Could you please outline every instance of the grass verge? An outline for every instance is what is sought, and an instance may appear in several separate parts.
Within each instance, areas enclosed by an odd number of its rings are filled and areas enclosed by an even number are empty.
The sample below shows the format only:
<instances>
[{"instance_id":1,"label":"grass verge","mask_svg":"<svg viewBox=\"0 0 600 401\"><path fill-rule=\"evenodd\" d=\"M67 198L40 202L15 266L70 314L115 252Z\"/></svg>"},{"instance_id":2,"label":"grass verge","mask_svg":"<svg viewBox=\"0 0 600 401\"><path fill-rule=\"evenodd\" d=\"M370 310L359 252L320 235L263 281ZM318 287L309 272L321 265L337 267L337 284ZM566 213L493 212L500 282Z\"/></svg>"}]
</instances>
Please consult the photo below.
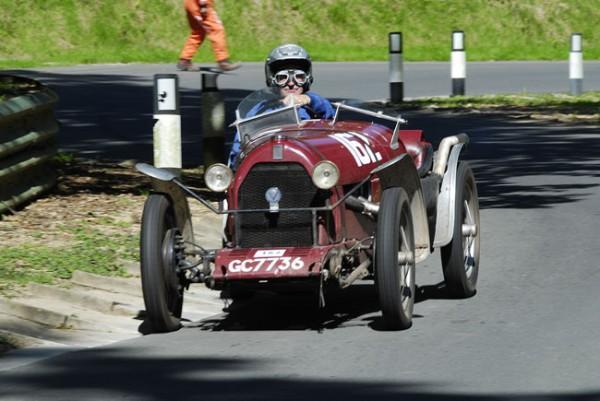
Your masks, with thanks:
<instances>
[{"instance_id":1,"label":"grass verge","mask_svg":"<svg viewBox=\"0 0 600 401\"><path fill-rule=\"evenodd\" d=\"M431 106L449 108L468 108L517 107L521 108L528 107L548 108L551 107L572 108L577 111L584 113L592 111L598 111L600 104L600 92L588 92L578 96L573 96L565 94L555 94L551 93L531 94L497 95L469 96L460 96L444 98L429 98L413 100L408 102L415 106L427 107Z\"/></svg>"},{"instance_id":2,"label":"grass verge","mask_svg":"<svg viewBox=\"0 0 600 401\"><path fill-rule=\"evenodd\" d=\"M136 252L139 240L138 236L117 232L108 233L107 228L120 229L124 223L120 223L111 218L104 218L100 220L103 230L98 229L95 224L87 222L81 223L76 222L60 225L53 234L64 237L61 242L50 245L41 242L46 238L44 232L33 233L30 243L17 246L0 247L0 293L13 290L18 286L32 283L53 284L60 280L70 279L73 272L79 270L102 275L110 275L125 276L126 273L122 266L122 260L137 260Z\"/></svg>"},{"instance_id":3,"label":"grass verge","mask_svg":"<svg viewBox=\"0 0 600 401\"><path fill-rule=\"evenodd\" d=\"M61 155L56 162L60 177L57 185L50 193L11 215L0 216L0 235L3 239L0 249L0 294L6 296L17 295L20 287L31 283L54 284L69 279L76 269L102 275L125 276L124 261L138 261L139 237L139 224L144 198L143 193L150 186L132 168L106 163L76 159L69 155Z\"/></svg>"},{"instance_id":4,"label":"grass verge","mask_svg":"<svg viewBox=\"0 0 600 401\"><path fill-rule=\"evenodd\" d=\"M587 92L579 96L573 96L565 94L553 94L549 93L535 94L497 95L471 96L441 97L413 99L397 104L377 102L368 104L371 109L383 108L388 111L422 109L465 111L504 111L530 115L535 117L565 121L600 121L600 92Z\"/></svg>"},{"instance_id":5,"label":"grass verge","mask_svg":"<svg viewBox=\"0 0 600 401\"><path fill-rule=\"evenodd\" d=\"M583 33L585 60L600 59L600 31L596 26L600 0L301 0L291 0L284 3L274 0L220 0L215 4L225 27L232 58L247 61L263 61L269 50L282 43L292 42L304 45L316 61L375 60L388 60L388 32L403 31L404 59L410 61L449 60L450 38L452 30L463 30L466 36L468 60L567 60L570 34L574 32ZM43 2L33 10L30 1L0 0L0 67L10 68L89 63L134 62L176 62L189 31L181 0L60 1L56 0ZM213 52L207 40L195 59L200 62L214 62Z\"/></svg>"}]
</instances>

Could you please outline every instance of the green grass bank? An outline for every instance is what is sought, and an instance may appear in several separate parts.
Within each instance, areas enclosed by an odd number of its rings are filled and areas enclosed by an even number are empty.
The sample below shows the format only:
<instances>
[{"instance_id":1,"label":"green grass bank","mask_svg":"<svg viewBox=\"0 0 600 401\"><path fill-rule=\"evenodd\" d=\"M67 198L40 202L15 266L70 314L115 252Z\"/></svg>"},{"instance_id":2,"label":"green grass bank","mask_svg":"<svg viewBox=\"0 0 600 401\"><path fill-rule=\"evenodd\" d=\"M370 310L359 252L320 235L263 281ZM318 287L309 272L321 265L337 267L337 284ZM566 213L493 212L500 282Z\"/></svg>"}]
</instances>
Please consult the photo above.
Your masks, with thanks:
<instances>
[{"instance_id":1,"label":"green grass bank","mask_svg":"<svg viewBox=\"0 0 600 401\"><path fill-rule=\"evenodd\" d=\"M570 34L577 31L583 34L585 60L600 59L600 30L596 27L600 17L600 0L301 0L216 0L217 8L226 27L232 58L247 61L262 60L270 48L285 42L296 42L308 48L314 59L322 61L359 60L387 60L387 36L390 31L402 31L404 36L404 58L409 61L443 61L449 58L450 34L455 29L465 30L468 60L567 60ZM187 35L188 29L181 0L43 0L0 0L0 68L26 67L59 64L127 62L174 62ZM210 46L206 43L195 59L200 62L213 62Z\"/></svg>"}]
</instances>

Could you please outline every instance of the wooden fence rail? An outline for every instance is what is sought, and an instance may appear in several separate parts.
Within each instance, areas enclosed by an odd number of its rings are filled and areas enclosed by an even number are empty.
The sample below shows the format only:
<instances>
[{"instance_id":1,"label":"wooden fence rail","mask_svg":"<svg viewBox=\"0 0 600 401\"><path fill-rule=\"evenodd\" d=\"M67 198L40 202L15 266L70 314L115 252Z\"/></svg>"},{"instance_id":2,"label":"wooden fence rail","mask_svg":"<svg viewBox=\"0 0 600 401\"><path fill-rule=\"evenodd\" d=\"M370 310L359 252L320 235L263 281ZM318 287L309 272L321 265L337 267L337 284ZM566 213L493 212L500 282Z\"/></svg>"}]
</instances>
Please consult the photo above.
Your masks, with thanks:
<instances>
[{"instance_id":1,"label":"wooden fence rail","mask_svg":"<svg viewBox=\"0 0 600 401\"><path fill-rule=\"evenodd\" d=\"M56 181L56 172L52 164L52 160L56 154L56 137L59 127L54 115L54 109L59 97L51 90L37 83L37 88L29 93L0 102L0 214L4 214L23 203L29 201L55 185Z\"/></svg>"}]
</instances>

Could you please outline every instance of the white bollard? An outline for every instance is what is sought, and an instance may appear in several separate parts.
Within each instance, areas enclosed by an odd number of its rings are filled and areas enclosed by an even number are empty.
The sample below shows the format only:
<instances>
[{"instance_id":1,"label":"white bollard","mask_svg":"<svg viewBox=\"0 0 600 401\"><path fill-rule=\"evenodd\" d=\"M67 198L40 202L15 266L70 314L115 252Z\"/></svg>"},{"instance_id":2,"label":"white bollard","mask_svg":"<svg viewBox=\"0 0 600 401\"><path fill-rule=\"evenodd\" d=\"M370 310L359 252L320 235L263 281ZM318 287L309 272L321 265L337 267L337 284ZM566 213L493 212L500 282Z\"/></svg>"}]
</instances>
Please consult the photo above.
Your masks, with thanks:
<instances>
[{"instance_id":1,"label":"white bollard","mask_svg":"<svg viewBox=\"0 0 600 401\"><path fill-rule=\"evenodd\" d=\"M571 42L569 60L569 68L570 90L571 95L577 96L582 94L583 72L583 61L582 38L582 33L573 33L571 36Z\"/></svg>"},{"instance_id":2,"label":"white bollard","mask_svg":"<svg viewBox=\"0 0 600 401\"><path fill-rule=\"evenodd\" d=\"M452 96L465 96L466 72L466 63L465 40L465 36L463 31L453 31L451 43L451 69L452 91Z\"/></svg>"},{"instance_id":3,"label":"white bollard","mask_svg":"<svg viewBox=\"0 0 600 401\"><path fill-rule=\"evenodd\" d=\"M389 35L389 74L390 98L392 103L398 103L403 101L403 80L402 33L400 32L391 32Z\"/></svg>"},{"instance_id":4,"label":"white bollard","mask_svg":"<svg viewBox=\"0 0 600 401\"><path fill-rule=\"evenodd\" d=\"M181 120L179 102L178 76L174 74L156 74L154 77L154 113L153 117L156 121L153 130L153 141L154 167L173 169L179 171L182 167L181 142Z\"/></svg>"}]
</instances>

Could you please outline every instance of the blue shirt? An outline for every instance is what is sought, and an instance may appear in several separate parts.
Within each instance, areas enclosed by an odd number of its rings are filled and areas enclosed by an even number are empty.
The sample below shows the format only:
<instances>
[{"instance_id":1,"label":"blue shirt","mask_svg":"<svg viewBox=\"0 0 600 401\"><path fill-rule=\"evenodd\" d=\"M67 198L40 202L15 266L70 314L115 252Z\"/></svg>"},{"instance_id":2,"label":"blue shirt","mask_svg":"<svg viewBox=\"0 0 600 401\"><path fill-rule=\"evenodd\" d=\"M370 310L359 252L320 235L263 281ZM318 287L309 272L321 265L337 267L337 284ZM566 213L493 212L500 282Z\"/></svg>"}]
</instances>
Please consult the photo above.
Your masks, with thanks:
<instances>
[{"instance_id":1,"label":"blue shirt","mask_svg":"<svg viewBox=\"0 0 600 401\"><path fill-rule=\"evenodd\" d=\"M309 96L311 101L309 105L298 108L298 115L301 120L307 120L312 118L329 119L333 118L335 114L335 111L329 100L313 92L306 92L305 95ZM229 167L233 166L236 159L240 152L240 141L239 132L236 132L230 153L228 163ZM256 114L259 108L257 107L255 111L254 107L245 117L250 117ZM309 115L311 110L314 114L314 116Z\"/></svg>"}]
</instances>

